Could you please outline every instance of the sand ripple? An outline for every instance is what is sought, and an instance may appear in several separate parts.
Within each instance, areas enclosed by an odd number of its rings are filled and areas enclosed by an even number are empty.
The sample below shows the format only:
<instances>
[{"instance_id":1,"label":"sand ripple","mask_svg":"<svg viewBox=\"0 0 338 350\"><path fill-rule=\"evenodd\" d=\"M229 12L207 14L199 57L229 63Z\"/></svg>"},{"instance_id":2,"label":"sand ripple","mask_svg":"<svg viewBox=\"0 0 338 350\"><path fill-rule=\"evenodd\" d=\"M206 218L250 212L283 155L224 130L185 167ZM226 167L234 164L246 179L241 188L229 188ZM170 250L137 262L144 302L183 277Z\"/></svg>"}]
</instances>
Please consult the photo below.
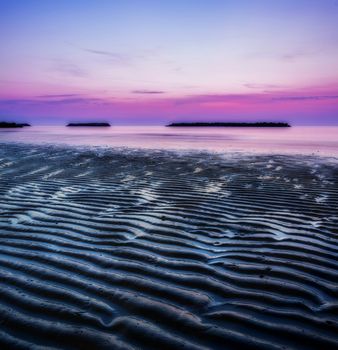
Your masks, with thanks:
<instances>
[{"instance_id":1,"label":"sand ripple","mask_svg":"<svg viewBox=\"0 0 338 350\"><path fill-rule=\"evenodd\" d=\"M32 147L1 144L0 151L0 344L3 349L327 349L338 348L337 258L338 246L338 169L336 165L317 159L292 156L254 156L225 158L208 154L185 155L162 152L118 151L66 148L48 146Z\"/></svg>"}]
</instances>

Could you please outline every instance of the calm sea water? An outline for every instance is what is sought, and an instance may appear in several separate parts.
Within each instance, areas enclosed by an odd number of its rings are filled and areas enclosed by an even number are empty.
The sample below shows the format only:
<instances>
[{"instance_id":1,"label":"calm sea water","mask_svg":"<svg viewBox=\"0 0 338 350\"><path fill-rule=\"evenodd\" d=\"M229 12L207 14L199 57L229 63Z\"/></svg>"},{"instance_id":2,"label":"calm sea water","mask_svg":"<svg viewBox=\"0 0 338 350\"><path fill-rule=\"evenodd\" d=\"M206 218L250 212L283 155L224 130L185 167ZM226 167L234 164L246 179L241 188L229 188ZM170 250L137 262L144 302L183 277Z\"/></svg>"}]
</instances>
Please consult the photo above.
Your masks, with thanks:
<instances>
[{"instance_id":1,"label":"calm sea water","mask_svg":"<svg viewBox=\"0 0 338 350\"><path fill-rule=\"evenodd\" d=\"M154 149L193 150L206 150L220 152L230 152L237 151L242 152L300 154L315 154L333 156L338 157L338 127L303 127L281 128L170 128L159 126L144 126L140 127L132 126L115 126L108 128L82 127L72 128L61 126L36 126L22 129L0 129L0 142L19 142L39 144L58 144L124 147Z\"/></svg>"}]
</instances>

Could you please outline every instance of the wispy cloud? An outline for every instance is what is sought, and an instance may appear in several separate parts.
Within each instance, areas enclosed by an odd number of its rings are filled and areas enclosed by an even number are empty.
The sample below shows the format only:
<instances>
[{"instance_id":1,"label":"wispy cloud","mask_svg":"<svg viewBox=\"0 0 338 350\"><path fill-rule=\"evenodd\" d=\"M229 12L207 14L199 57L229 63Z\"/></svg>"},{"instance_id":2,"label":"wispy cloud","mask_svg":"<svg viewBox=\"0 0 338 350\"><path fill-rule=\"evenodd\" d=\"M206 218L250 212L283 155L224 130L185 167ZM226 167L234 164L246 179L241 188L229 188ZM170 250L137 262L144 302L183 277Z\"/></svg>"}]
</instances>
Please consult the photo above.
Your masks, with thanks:
<instances>
[{"instance_id":1,"label":"wispy cloud","mask_svg":"<svg viewBox=\"0 0 338 350\"><path fill-rule=\"evenodd\" d=\"M329 100L338 99L338 95L329 95L327 96L281 96L273 98L273 100L282 101L307 101L307 100L311 101Z\"/></svg>"},{"instance_id":2,"label":"wispy cloud","mask_svg":"<svg viewBox=\"0 0 338 350\"><path fill-rule=\"evenodd\" d=\"M62 74L74 77L84 77L88 75L88 73L82 68L78 65L74 63L65 60L61 60L55 59L50 70L55 71Z\"/></svg>"},{"instance_id":3,"label":"wispy cloud","mask_svg":"<svg viewBox=\"0 0 338 350\"><path fill-rule=\"evenodd\" d=\"M115 109L137 111L140 109L147 109L162 110L168 108L172 108L176 110L198 109L209 108L227 111L232 110L255 110L269 106L277 105L289 102L298 102L297 106L305 105L308 102L318 102L325 101L329 104L335 103L338 98L337 94L314 95L308 94L300 95L299 91L292 94L289 92L265 92L237 94L209 94L187 95L178 97L166 96L155 98L155 95L165 93L161 90L134 90L133 93L138 94L146 94L149 98L140 99L134 98L127 98L99 97L76 94L60 94L40 95L34 98L4 99L0 99L0 107L12 109L17 107L25 110L42 108L53 110L52 106L67 107L71 110L79 108L82 110L87 108L91 110L95 108L101 108L114 106Z\"/></svg>"},{"instance_id":4,"label":"wispy cloud","mask_svg":"<svg viewBox=\"0 0 338 350\"><path fill-rule=\"evenodd\" d=\"M83 48L83 50L87 52L95 55L102 56L105 58L109 59L109 61L116 63L122 64L129 63L130 61L130 57L127 55L119 53L103 50L99 50L87 48Z\"/></svg>"},{"instance_id":5,"label":"wispy cloud","mask_svg":"<svg viewBox=\"0 0 338 350\"><path fill-rule=\"evenodd\" d=\"M176 104L192 104L199 103L197 104L210 103L228 103L250 101L254 102L260 100L265 94L255 94L251 93L249 94L210 94L194 95L190 95L180 98L176 99Z\"/></svg>"},{"instance_id":6,"label":"wispy cloud","mask_svg":"<svg viewBox=\"0 0 338 350\"><path fill-rule=\"evenodd\" d=\"M91 98L88 97L84 98L67 98L56 100L53 99L51 100L46 101L47 103L52 104L90 104L95 103L93 104L100 103L106 103L106 100L98 98Z\"/></svg>"},{"instance_id":7,"label":"wispy cloud","mask_svg":"<svg viewBox=\"0 0 338 350\"><path fill-rule=\"evenodd\" d=\"M278 55L277 56L280 60L288 62L289 61L294 61L299 59L313 54L314 53L302 52L292 52L294 53L289 53Z\"/></svg>"},{"instance_id":8,"label":"wispy cloud","mask_svg":"<svg viewBox=\"0 0 338 350\"><path fill-rule=\"evenodd\" d=\"M293 62L299 59L315 56L323 54L323 49L314 48L308 49L310 48L300 48L300 49L283 53L277 54L277 56L276 57L283 61L289 62Z\"/></svg>"},{"instance_id":9,"label":"wispy cloud","mask_svg":"<svg viewBox=\"0 0 338 350\"><path fill-rule=\"evenodd\" d=\"M82 94L45 94L47 95L43 95L35 96L38 98L71 98L83 96Z\"/></svg>"},{"instance_id":10,"label":"wispy cloud","mask_svg":"<svg viewBox=\"0 0 338 350\"><path fill-rule=\"evenodd\" d=\"M275 60L287 63L293 63L297 61L302 59L320 54L322 51L315 49L310 50L305 48L304 49L284 51L285 52L279 51L281 52L265 51L259 51L253 52L247 55L247 58L256 59L257 59L261 60L262 58L276 61Z\"/></svg>"},{"instance_id":11,"label":"wispy cloud","mask_svg":"<svg viewBox=\"0 0 338 350\"><path fill-rule=\"evenodd\" d=\"M4 105L18 105L29 104L37 102L39 102L38 100L32 99L0 99L0 103Z\"/></svg>"},{"instance_id":12,"label":"wispy cloud","mask_svg":"<svg viewBox=\"0 0 338 350\"><path fill-rule=\"evenodd\" d=\"M264 89L275 89L282 88L282 86L275 84L269 84L251 83L247 83L242 85L245 87L251 89L255 89L259 90Z\"/></svg>"},{"instance_id":13,"label":"wispy cloud","mask_svg":"<svg viewBox=\"0 0 338 350\"><path fill-rule=\"evenodd\" d=\"M246 105L257 104L270 104L274 102L285 102L289 101L300 102L304 102L304 103L313 101L315 102L335 100L338 100L338 95L297 95L296 93L292 95L281 92L261 92L257 93L231 94L213 94L191 95L184 96L173 100L174 104L178 105L191 104L196 104L200 105L207 104L219 105L226 104L231 105L238 104Z\"/></svg>"},{"instance_id":14,"label":"wispy cloud","mask_svg":"<svg viewBox=\"0 0 338 350\"><path fill-rule=\"evenodd\" d=\"M151 94L149 95L156 94L164 94L165 92L166 91L158 90L132 90L134 91L130 91L134 94Z\"/></svg>"},{"instance_id":15,"label":"wispy cloud","mask_svg":"<svg viewBox=\"0 0 338 350\"><path fill-rule=\"evenodd\" d=\"M70 97L55 99L57 98L47 98L41 99L5 99L0 99L0 103L4 105L28 105L26 104L33 105L56 105L79 104L84 104L82 105L91 104L105 104L111 102L104 99L99 98L83 97ZM63 96L61 95L53 95L56 96Z\"/></svg>"}]
</instances>

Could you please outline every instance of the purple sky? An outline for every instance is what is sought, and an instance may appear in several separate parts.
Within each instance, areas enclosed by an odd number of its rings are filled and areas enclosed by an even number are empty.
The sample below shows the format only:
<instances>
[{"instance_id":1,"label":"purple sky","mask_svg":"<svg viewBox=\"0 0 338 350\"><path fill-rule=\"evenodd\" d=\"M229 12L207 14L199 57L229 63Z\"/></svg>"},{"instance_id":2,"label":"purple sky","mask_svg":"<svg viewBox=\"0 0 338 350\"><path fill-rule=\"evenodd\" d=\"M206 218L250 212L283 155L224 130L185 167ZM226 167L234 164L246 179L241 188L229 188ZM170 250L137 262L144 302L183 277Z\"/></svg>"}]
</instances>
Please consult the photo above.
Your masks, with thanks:
<instances>
[{"instance_id":1,"label":"purple sky","mask_svg":"<svg viewBox=\"0 0 338 350\"><path fill-rule=\"evenodd\" d=\"M0 56L0 120L28 121L34 124L63 124L69 121L85 121L106 120L116 124L161 124L173 121L235 121L278 120L300 125L338 125L338 2L334 0L196 0L147 1L137 0L57 0L0 0L0 33L2 48Z\"/></svg>"}]
</instances>

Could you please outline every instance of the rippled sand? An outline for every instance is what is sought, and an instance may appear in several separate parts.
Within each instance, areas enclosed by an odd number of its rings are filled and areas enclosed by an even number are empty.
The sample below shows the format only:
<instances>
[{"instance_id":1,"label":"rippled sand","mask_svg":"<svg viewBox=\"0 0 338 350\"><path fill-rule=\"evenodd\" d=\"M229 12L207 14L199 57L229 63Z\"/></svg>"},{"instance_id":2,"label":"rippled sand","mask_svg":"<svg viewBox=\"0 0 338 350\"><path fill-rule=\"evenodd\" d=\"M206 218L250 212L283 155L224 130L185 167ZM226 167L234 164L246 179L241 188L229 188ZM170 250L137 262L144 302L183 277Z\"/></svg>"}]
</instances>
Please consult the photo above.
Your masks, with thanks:
<instances>
[{"instance_id":1,"label":"rippled sand","mask_svg":"<svg viewBox=\"0 0 338 350\"><path fill-rule=\"evenodd\" d=\"M303 349L332 349L338 346L337 300L338 166L327 159L295 156L227 156L202 154L71 148L0 144L0 349Z\"/></svg>"}]
</instances>

